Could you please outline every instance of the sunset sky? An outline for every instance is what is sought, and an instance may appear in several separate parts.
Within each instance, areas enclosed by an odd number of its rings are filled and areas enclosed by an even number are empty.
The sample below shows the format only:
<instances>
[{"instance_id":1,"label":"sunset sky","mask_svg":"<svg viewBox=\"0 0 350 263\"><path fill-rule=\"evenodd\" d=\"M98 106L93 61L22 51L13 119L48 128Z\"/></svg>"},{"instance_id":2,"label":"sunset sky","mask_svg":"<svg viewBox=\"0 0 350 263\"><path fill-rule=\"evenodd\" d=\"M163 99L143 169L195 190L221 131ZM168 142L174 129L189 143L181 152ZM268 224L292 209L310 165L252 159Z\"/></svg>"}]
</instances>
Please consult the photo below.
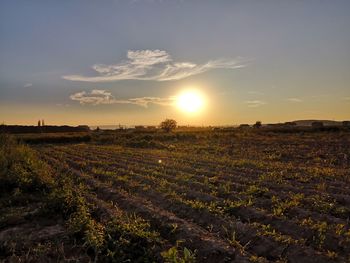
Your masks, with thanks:
<instances>
[{"instance_id":1,"label":"sunset sky","mask_svg":"<svg viewBox=\"0 0 350 263\"><path fill-rule=\"evenodd\" d=\"M1 0L0 5L0 122L7 124L36 124L38 119L45 119L45 124L94 125L133 124L154 125L166 118L174 118L182 125L223 125L255 122L260 119L263 123L307 119L330 119L341 120L350 119L350 0L273 1L225 0L220 1L190 0L103 0L31 1ZM200 93L204 103L197 112L186 112L178 106L177 97L189 90Z\"/></svg>"}]
</instances>

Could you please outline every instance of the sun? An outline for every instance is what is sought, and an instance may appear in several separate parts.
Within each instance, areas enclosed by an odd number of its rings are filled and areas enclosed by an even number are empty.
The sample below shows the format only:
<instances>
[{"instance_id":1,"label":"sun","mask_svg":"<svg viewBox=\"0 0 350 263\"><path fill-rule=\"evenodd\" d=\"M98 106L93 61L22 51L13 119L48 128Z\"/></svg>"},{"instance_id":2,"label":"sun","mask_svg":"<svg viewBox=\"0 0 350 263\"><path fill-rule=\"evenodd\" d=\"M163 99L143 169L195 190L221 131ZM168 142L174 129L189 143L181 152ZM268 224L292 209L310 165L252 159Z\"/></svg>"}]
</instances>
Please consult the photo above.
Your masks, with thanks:
<instances>
[{"instance_id":1,"label":"sun","mask_svg":"<svg viewBox=\"0 0 350 263\"><path fill-rule=\"evenodd\" d=\"M180 93L177 97L177 107L183 111L187 112L188 113L194 113L198 112L204 107L205 101L204 97L203 96L199 91L195 90L187 90Z\"/></svg>"}]
</instances>

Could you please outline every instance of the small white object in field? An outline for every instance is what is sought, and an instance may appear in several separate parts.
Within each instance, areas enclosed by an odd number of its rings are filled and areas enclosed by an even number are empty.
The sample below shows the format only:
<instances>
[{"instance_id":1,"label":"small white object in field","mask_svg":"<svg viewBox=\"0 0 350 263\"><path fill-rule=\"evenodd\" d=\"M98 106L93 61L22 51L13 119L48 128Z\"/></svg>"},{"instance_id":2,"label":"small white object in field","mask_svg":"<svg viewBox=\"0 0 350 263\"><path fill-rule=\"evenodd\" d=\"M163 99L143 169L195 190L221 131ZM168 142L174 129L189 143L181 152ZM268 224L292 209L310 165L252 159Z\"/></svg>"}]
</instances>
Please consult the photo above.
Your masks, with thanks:
<instances>
[{"instance_id":1,"label":"small white object in field","mask_svg":"<svg viewBox=\"0 0 350 263\"><path fill-rule=\"evenodd\" d=\"M162 160L158 160L158 163L161 164L162 162Z\"/></svg>"}]
</instances>

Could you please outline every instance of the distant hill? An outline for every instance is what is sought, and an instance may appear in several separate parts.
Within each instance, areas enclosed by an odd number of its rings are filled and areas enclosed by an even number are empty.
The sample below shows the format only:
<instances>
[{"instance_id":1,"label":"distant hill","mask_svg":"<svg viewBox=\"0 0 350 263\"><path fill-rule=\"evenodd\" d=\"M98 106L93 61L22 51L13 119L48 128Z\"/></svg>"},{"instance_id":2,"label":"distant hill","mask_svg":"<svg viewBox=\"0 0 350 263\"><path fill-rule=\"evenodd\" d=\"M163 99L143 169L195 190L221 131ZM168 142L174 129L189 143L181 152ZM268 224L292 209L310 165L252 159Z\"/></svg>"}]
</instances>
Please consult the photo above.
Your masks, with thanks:
<instances>
[{"instance_id":1,"label":"distant hill","mask_svg":"<svg viewBox=\"0 0 350 263\"><path fill-rule=\"evenodd\" d=\"M310 125L314 122L324 122L322 123L326 126L335 126L342 125L342 121L325 120L295 120L297 121L292 121L294 122L299 126L312 126Z\"/></svg>"}]
</instances>

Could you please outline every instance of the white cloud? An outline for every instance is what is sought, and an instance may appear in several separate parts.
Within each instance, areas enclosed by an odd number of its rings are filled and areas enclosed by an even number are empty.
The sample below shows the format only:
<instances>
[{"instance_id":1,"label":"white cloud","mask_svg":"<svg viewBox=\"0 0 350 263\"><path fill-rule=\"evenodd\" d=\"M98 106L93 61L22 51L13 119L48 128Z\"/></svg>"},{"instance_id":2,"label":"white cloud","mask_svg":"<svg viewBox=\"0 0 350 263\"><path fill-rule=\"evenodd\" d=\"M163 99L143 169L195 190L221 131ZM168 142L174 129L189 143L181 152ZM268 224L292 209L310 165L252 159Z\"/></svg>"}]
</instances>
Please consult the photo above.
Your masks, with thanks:
<instances>
[{"instance_id":1,"label":"white cloud","mask_svg":"<svg viewBox=\"0 0 350 263\"><path fill-rule=\"evenodd\" d=\"M25 83L23 87L26 88L33 86L33 84L31 83L26 83L26 85Z\"/></svg>"},{"instance_id":2,"label":"white cloud","mask_svg":"<svg viewBox=\"0 0 350 263\"><path fill-rule=\"evenodd\" d=\"M303 100L299 98L288 98L287 100L290 102L298 103L303 102Z\"/></svg>"},{"instance_id":3,"label":"white cloud","mask_svg":"<svg viewBox=\"0 0 350 263\"><path fill-rule=\"evenodd\" d=\"M190 76L199 74L214 69L234 69L246 66L238 59L234 60L230 59L225 59L211 60L203 64L198 64L191 62L174 62L170 55L166 51L160 50L129 50L127 53L128 60L124 62L112 65L96 64L91 67L99 74L96 76L70 75L61 76L65 79L74 81L97 82L106 82L131 79L163 81L174 80L179 80Z\"/></svg>"},{"instance_id":4,"label":"white cloud","mask_svg":"<svg viewBox=\"0 0 350 263\"><path fill-rule=\"evenodd\" d=\"M168 106L173 105L175 101L175 97L159 98L161 97L146 97L132 98L123 100L117 99L109 92L105 90L99 90L95 89L90 92L83 91L70 95L71 100L77 101L81 104L99 105L104 104L132 104L144 107L148 107L150 103L151 104L159 105L164 106Z\"/></svg>"},{"instance_id":5,"label":"white cloud","mask_svg":"<svg viewBox=\"0 0 350 263\"><path fill-rule=\"evenodd\" d=\"M130 60L131 63L135 65L148 66L166 62L171 61L171 59L169 55L166 51L158 50L137 50L135 51L129 50L127 54L127 56Z\"/></svg>"},{"instance_id":6,"label":"white cloud","mask_svg":"<svg viewBox=\"0 0 350 263\"><path fill-rule=\"evenodd\" d=\"M251 107L253 108L262 106L268 103L266 103L266 102L258 100L252 100L248 101L245 101L245 103L249 106L247 107Z\"/></svg>"}]
</instances>

